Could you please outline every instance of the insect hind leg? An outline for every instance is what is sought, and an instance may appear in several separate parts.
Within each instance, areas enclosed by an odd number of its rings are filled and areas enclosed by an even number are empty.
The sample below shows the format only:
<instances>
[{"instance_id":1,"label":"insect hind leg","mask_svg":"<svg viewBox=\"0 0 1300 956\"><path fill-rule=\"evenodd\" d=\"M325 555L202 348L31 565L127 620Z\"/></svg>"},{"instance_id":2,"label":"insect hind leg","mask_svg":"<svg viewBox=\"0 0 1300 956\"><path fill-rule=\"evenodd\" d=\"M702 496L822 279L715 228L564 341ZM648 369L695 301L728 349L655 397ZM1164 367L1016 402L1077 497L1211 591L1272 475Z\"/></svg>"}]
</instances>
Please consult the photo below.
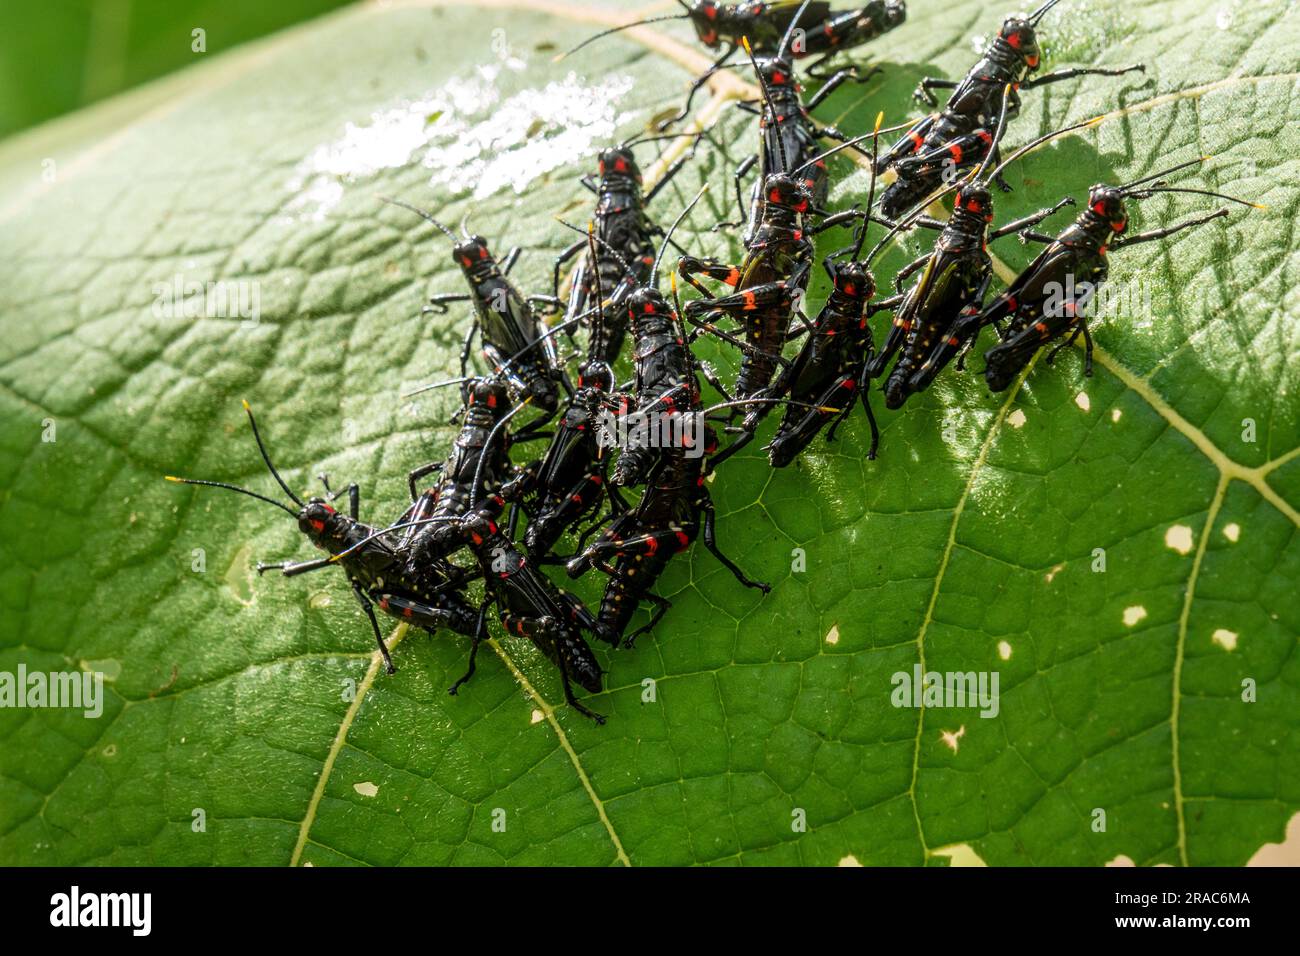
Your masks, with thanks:
<instances>
[{"instance_id":1,"label":"insect hind leg","mask_svg":"<svg viewBox=\"0 0 1300 956\"><path fill-rule=\"evenodd\" d=\"M463 676L456 680L448 690L448 695L457 696L460 687L469 681L475 673L477 652L481 643L486 636L486 611L492 601L489 597L481 603L473 636L467 670Z\"/></svg>"},{"instance_id":2,"label":"insect hind leg","mask_svg":"<svg viewBox=\"0 0 1300 956\"><path fill-rule=\"evenodd\" d=\"M672 607L672 603L667 599L647 591L641 595L642 598L651 602L656 605L655 609L652 613L650 621L645 625L637 629L630 634L624 637L622 644L624 648L631 649L638 637L650 632L656 626L666 613Z\"/></svg>"}]
</instances>

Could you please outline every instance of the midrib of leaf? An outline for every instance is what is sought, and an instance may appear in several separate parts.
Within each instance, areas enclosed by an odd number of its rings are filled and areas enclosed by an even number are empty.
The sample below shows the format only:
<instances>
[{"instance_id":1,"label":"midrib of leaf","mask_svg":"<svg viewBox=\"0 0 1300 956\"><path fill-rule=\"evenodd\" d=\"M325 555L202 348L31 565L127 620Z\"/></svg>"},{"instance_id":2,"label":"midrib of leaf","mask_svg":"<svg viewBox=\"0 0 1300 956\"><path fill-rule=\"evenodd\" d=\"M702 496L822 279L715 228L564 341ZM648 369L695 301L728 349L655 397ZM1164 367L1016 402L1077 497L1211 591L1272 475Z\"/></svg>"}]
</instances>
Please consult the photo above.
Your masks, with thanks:
<instances>
[{"instance_id":1,"label":"midrib of leaf","mask_svg":"<svg viewBox=\"0 0 1300 956\"><path fill-rule=\"evenodd\" d=\"M1144 379L1135 375L1102 349L1096 349L1096 361L1190 441L1221 473L1193 564L1180 617L1171 719L1180 862L1188 863L1178 756L1177 728L1182 657L1195 586L1210 531L1231 480L1243 480L1299 527L1300 513L1268 485L1265 476L1300 454L1300 448L1293 449L1265 464L1251 468L1234 461L1172 407ZM193 97L207 93L269 58L279 39L238 60L238 64L226 63L217 81L150 110L118 134L93 146L62 171L62 178L73 175L108 154L135 128L171 113ZM931 600L917 642L924 667L924 634L930 622L967 496L1023 381L1023 376L989 428L954 515ZM1298 73L1231 78L1161 95L1102 115L1108 120L1150 110L1186 98L1198 98L1214 90L1273 80L1296 80ZM486 0L481 6L530 10L579 22L614 25L628 19L628 15L571 7L542 0ZM709 62L695 51L646 27L624 32L624 36L691 69ZM614 842L623 863L629 862L579 761L553 717L553 709L546 705L542 710L557 733ZM717 89L699 116L716 116L729 101L758 92L742 82L740 87ZM332 762L323 771L293 856L298 861ZM0 210L0 222L10 218L47 190L43 183ZM917 748L910 791L923 851L926 846L914 797L924 711L918 714ZM457 0L408 0L403 6L465 5ZM355 712L350 710L335 740L340 750ZM503 648L494 648L521 681L528 683ZM366 678L373 678L380 657L376 651ZM1001 278L1007 278L1014 273L995 259ZM401 627L389 638L395 645L401 638ZM735 80L732 74L720 74L719 80ZM542 704L541 698L528 686L529 693ZM364 695L358 693L357 710Z\"/></svg>"},{"instance_id":2,"label":"midrib of leaf","mask_svg":"<svg viewBox=\"0 0 1300 956\"><path fill-rule=\"evenodd\" d=\"M1179 721L1181 710L1181 676L1192 606L1197 582L1211 532L1224 500L1230 481L1226 475L1221 473L1200 535L1185 591L1184 602L1179 616L1174 669L1172 677L1171 728L1171 754L1174 788L1174 803L1176 815L1179 859L1183 866L1189 866L1186 839L1186 829L1180 760Z\"/></svg>"},{"instance_id":3,"label":"midrib of leaf","mask_svg":"<svg viewBox=\"0 0 1300 956\"><path fill-rule=\"evenodd\" d=\"M297 866L307 842L317 811L338 756L346 742L347 735L383 663L383 656L377 648L372 654L369 665L353 700L345 713L323 764L305 813L300 823L298 837L290 858L290 866ZM404 621L396 627L385 643L390 653L402 642L408 630L408 626Z\"/></svg>"},{"instance_id":4,"label":"midrib of leaf","mask_svg":"<svg viewBox=\"0 0 1300 956\"><path fill-rule=\"evenodd\" d=\"M994 441L1013 405L1025 380L1037 361L1036 355L1020 374L991 423L971 468L959 499L954 508L945 545L941 553L934 585L916 640L920 669L923 675L926 671L924 640L933 618L944 579L956 541L957 528L976 480L986 462ZM925 719L924 695L921 695L921 706L917 707L918 719L912 759L911 778L908 791L923 855L929 857L931 852L926 842L917 797L921 745Z\"/></svg>"},{"instance_id":5,"label":"midrib of leaf","mask_svg":"<svg viewBox=\"0 0 1300 956\"><path fill-rule=\"evenodd\" d=\"M537 704L552 729L574 768L579 780L592 803L616 850L616 857L622 865L628 867L632 865L605 809L604 804L595 791L588 775L562 726L556 717L553 706L538 692L522 670L495 638L490 638L488 642L526 692Z\"/></svg>"}]
</instances>

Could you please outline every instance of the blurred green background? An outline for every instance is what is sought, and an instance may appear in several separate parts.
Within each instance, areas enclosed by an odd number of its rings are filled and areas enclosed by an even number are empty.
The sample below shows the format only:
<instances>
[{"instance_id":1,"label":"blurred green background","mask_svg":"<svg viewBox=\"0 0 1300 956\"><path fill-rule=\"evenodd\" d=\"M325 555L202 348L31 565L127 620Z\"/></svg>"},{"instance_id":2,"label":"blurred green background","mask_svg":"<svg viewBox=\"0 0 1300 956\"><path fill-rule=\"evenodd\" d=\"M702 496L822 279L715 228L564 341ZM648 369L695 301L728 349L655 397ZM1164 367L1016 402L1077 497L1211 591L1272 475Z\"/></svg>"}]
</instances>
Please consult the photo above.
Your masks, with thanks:
<instances>
[{"instance_id":1,"label":"blurred green background","mask_svg":"<svg viewBox=\"0 0 1300 956\"><path fill-rule=\"evenodd\" d=\"M0 0L0 139L185 66L199 59L348 4L352 0ZM194 51L193 30L204 29L206 53Z\"/></svg>"}]
</instances>

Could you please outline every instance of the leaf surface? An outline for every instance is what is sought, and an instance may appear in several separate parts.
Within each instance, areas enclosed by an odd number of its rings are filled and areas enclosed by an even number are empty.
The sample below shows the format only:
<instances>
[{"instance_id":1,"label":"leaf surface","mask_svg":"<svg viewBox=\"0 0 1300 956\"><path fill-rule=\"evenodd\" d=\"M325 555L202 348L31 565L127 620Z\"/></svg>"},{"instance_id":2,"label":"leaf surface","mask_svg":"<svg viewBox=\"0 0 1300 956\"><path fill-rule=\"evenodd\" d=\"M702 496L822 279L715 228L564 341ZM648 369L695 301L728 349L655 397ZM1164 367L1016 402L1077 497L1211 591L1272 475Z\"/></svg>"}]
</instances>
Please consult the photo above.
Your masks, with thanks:
<instances>
[{"instance_id":1,"label":"leaf surface","mask_svg":"<svg viewBox=\"0 0 1300 956\"><path fill-rule=\"evenodd\" d=\"M468 314L420 318L428 293L461 289L440 233L374 197L394 194L524 253L515 276L528 290L546 290L553 256L573 239L552 216L585 222L590 196L576 183L602 142L629 136L674 104L703 57L683 24L666 23L601 43L558 65L551 57L618 13L500 0L484 6L366 5L246 47L0 147L0 322L1 671L99 670L109 676L101 719L65 710L0 710L0 861L7 863L244 864L946 864L1243 863L1300 808L1300 543L1294 211L1300 179L1296 12L1285 4L1065 3L1045 21L1046 66L1147 63L1147 77L1077 79L1029 92L1008 144L1104 112L1102 125L1036 151L1008 172L1015 193L995 196L1000 221L1207 153L1203 182L1271 207L1113 256L1111 284L1149 297L1150 312L1097 324L1098 371L1087 381L1074 351L991 397L978 374L947 374L899 413L882 413L882 457L866 462L867 427L858 417L792 467L774 474L757 448L732 460L713 484L722 548L776 589L765 600L744 589L701 547L674 562L658 588L674 605L653 637L609 655L603 729L564 708L556 673L524 642L499 635L459 698L444 691L465 667L464 639L400 632L393 678L378 670L367 626L340 576L255 577L254 562L305 556L303 541L285 516L248 499L163 484L174 473L271 487L241 414L241 397L253 403L274 456L301 494L320 471L361 485L364 520L391 520L403 507L406 471L446 453L453 390L405 401L400 392L453 373ZM959 78L1005 12L997 2L914 3L908 24L860 54L885 72L839 90L817 114L852 134L914 114L908 93L922 75ZM751 124L726 101L741 72L701 108L728 149L704 148L655 203L666 224L707 178L714 187L678 235L693 250L732 258L735 242L708 227L734 214L730 174L755 139ZM894 675L922 670L999 674L998 710L893 707ZM177 280L257 290L260 319L159 313ZM1142 204L1134 228L1151 229L1206 209L1198 197L1162 197ZM836 202L863 201L867 176L840 156ZM1006 238L993 247L1003 282L1035 253ZM923 247L911 238L882 261L881 286Z\"/></svg>"}]
</instances>

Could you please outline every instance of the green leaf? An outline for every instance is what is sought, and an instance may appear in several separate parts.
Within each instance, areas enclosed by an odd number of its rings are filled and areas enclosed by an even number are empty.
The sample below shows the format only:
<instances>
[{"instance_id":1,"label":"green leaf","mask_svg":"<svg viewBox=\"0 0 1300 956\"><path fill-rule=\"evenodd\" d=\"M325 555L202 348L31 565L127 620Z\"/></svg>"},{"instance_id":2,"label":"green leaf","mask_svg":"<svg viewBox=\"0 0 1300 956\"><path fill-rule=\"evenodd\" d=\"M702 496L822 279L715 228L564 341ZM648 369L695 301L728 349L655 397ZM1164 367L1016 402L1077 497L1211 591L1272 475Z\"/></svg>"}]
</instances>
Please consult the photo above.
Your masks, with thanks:
<instances>
[{"instance_id":1,"label":"green leaf","mask_svg":"<svg viewBox=\"0 0 1300 956\"><path fill-rule=\"evenodd\" d=\"M690 72L706 60L681 23L612 38L559 65L551 57L618 14L561 14L503 0L484 6L367 5L239 50L0 147L0 305L1 671L104 671L105 712L0 709L0 863L502 863L1105 864L1243 864L1300 809L1299 484L1294 211L1300 179L1295 14L1280 4L1063 4L1046 20L1047 66L1147 63L1148 77L1086 78L1027 92L1008 144L1102 112L1106 122L1034 152L1008 173L1017 191L996 199L1001 220L1205 153L1204 183L1268 205L1160 243L1115 253L1111 283L1149 291L1151 316L1099 322L1096 375L1085 381L1077 351L1033 368L1023 386L991 397L977 371L948 374L902 412L882 414L882 457L868 463L860 417L787 470L773 473L757 448L730 461L714 484L722 548L776 588L766 599L744 589L702 547L674 561L658 587L674 608L634 651L609 653L604 728L563 707L556 672L521 640L499 635L458 698L445 689L465 668L465 639L396 630L398 675L380 672L366 624L339 575L256 578L252 563L306 554L285 516L250 499L163 483L174 473L270 486L238 404L248 398L291 485L306 492L320 470L363 487L363 517L381 522L402 510L407 470L446 453L454 395L398 396L453 370L467 316L419 318L427 294L461 288L440 234L374 195L395 194L524 252L516 276L528 289L545 289L553 255L572 240L552 216L582 217L590 197L576 182L601 142L629 135L679 100ZM1000 2L918 3L908 23L865 53L885 73L839 90L818 115L852 133L913 115L909 92L922 75L959 77L1005 12ZM733 213L730 174L755 139L746 117L719 97L704 106L730 156L707 146L655 203L668 221L707 177L714 187L680 234L693 249L733 257L735 241L708 228ZM998 672L998 710L893 707L892 679L919 664L935 672ZM159 314L176 279L258 291L260 320ZM1134 228L1154 228L1207 208L1186 195L1143 202ZM864 198L865 174L838 157L839 204ZM1010 239L994 245L1003 280L1032 253ZM914 237L883 261L880 284L922 247Z\"/></svg>"},{"instance_id":2,"label":"green leaf","mask_svg":"<svg viewBox=\"0 0 1300 956\"><path fill-rule=\"evenodd\" d=\"M343 5L346 0L283 0L274 4L201 0L178 5L167 0L134 0L128 5L100 4L90 1L35 5L15 0L0 0L0 12L7 27L0 39L0 136L69 112L146 81L188 65L207 53L214 53Z\"/></svg>"}]
</instances>

